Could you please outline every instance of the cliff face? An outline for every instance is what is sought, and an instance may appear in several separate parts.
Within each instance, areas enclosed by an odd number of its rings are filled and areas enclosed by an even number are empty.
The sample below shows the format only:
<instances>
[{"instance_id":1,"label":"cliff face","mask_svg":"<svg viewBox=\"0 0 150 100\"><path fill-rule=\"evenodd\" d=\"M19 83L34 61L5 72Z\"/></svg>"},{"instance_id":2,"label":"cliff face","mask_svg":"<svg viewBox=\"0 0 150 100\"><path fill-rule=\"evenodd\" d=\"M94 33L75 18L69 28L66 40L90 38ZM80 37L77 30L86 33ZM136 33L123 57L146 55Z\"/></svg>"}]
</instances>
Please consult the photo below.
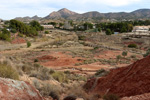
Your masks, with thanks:
<instances>
[{"instance_id":1,"label":"cliff face","mask_svg":"<svg viewBox=\"0 0 150 100\"><path fill-rule=\"evenodd\" d=\"M28 83L23 81L18 81L10 79L8 79L0 78L0 99L3 100L44 100L44 98L42 98L42 97L36 89Z\"/></svg>"}]
</instances>

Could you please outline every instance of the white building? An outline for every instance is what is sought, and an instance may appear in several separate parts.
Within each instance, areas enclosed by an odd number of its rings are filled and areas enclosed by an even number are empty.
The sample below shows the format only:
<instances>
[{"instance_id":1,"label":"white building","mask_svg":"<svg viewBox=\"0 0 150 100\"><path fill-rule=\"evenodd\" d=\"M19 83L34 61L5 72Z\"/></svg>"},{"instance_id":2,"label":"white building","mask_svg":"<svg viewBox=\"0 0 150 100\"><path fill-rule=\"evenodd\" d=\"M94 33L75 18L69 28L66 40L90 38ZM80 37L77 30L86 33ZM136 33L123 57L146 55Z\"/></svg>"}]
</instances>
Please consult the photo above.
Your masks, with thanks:
<instances>
[{"instance_id":1,"label":"white building","mask_svg":"<svg viewBox=\"0 0 150 100\"><path fill-rule=\"evenodd\" d=\"M149 32L150 26L136 26L133 28L133 32L145 33Z\"/></svg>"},{"instance_id":2,"label":"white building","mask_svg":"<svg viewBox=\"0 0 150 100\"><path fill-rule=\"evenodd\" d=\"M44 27L44 29L54 29L54 26L52 25L40 25Z\"/></svg>"}]
</instances>

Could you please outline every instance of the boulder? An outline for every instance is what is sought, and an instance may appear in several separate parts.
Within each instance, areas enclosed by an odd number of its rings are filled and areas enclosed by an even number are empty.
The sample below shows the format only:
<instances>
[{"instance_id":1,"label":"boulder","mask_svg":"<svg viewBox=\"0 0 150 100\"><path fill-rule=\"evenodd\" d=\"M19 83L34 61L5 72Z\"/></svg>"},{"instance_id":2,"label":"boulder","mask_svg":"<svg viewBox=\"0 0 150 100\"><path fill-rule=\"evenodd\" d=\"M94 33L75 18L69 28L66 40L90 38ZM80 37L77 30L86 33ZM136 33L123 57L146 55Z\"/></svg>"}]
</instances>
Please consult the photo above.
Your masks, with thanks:
<instances>
[{"instance_id":1,"label":"boulder","mask_svg":"<svg viewBox=\"0 0 150 100\"><path fill-rule=\"evenodd\" d=\"M28 83L23 81L20 81L9 79L0 78L0 100L44 100L44 99L34 87Z\"/></svg>"}]
</instances>

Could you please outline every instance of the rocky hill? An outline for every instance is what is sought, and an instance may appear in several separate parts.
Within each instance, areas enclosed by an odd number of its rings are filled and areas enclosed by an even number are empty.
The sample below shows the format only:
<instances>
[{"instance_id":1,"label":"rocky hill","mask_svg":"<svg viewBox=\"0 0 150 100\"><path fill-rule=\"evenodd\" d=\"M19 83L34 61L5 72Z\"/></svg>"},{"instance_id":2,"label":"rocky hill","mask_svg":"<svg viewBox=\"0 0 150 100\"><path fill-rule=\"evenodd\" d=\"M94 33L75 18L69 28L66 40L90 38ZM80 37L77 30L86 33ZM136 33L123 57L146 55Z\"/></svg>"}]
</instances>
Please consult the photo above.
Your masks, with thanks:
<instances>
[{"instance_id":1,"label":"rocky hill","mask_svg":"<svg viewBox=\"0 0 150 100\"><path fill-rule=\"evenodd\" d=\"M142 9L136 10L132 12L115 12L105 13L101 13L97 11L85 12L87 13L80 14L69 10L65 8L62 9L58 10L60 11L54 11L45 17L42 18L37 16L38 15L31 17L19 17L15 18L15 19L26 22L34 20L41 20L54 19L58 20L56 19L61 19L76 20L80 20L95 19L101 20L104 19L108 19L112 20L110 19L122 20L126 19L127 20L142 19L146 19L150 18L150 9Z\"/></svg>"},{"instance_id":2,"label":"rocky hill","mask_svg":"<svg viewBox=\"0 0 150 100\"><path fill-rule=\"evenodd\" d=\"M39 17L36 15L32 17L27 16L25 17L17 17L14 19L21 21L26 22L34 20L38 20L37 21L41 19L41 17Z\"/></svg>"},{"instance_id":3,"label":"rocky hill","mask_svg":"<svg viewBox=\"0 0 150 100\"><path fill-rule=\"evenodd\" d=\"M77 14L79 13L76 13L65 8L62 9L56 12L55 11L51 13L47 16L45 17L46 19L53 18L66 18Z\"/></svg>"},{"instance_id":4,"label":"rocky hill","mask_svg":"<svg viewBox=\"0 0 150 100\"><path fill-rule=\"evenodd\" d=\"M81 14L79 14L75 12L69 10L65 8L63 9L62 9L56 12L53 12L44 18L45 19L49 19L56 18L54 19L60 18L73 19L77 20L78 19L85 19L92 18L96 19L94 18L101 19L118 19L116 20L123 19L143 19L150 18L150 9L140 9L132 12L126 13L128 12L122 12L106 13L101 13L96 11L88 12Z\"/></svg>"}]
</instances>

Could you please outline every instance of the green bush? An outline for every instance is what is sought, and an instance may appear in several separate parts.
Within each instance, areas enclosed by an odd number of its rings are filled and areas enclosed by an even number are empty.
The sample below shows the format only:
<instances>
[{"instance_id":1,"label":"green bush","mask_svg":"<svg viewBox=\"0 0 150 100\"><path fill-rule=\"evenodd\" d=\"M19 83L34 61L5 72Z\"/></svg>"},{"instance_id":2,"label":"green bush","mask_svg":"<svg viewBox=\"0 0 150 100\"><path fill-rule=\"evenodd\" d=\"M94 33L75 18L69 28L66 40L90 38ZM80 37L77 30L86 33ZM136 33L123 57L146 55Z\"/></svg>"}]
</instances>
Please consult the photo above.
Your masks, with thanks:
<instances>
[{"instance_id":1,"label":"green bush","mask_svg":"<svg viewBox=\"0 0 150 100\"><path fill-rule=\"evenodd\" d=\"M123 57L127 56L128 52L127 51L123 51L122 54L122 56L125 56Z\"/></svg>"},{"instance_id":2,"label":"green bush","mask_svg":"<svg viewBox=\"0 0 150 100\"><path fill-rule=\"evenodd\" d=\"M31 45L31 42L28 41L27 44L28 49Z\"/></svg>"},{"instance_id":3,"label":"green bush","mask_svg":"<svg viewBox=\"0 0 150 100\"><path fill-rule=\"evenodd\" d=\"M116 56L117 60L121 59L121 55L118 55Z\"/></svg>"},{"instance_id":4,"label":"green bush","mask_svg":"<svg viewBox=\"0 0 150 100\"><path fill-rule=\"evenodd\" d=\"M121 100L118 98L120 97L114 94L108 94L104 96L103 99L106 100Z\"/></svg>"},{"instance_id":5,"label":"green bush","mask_svg":"<svg viewBox=\"0 0 150 100\"><path fill-rule=\"evenodd\" d=\"M150 50L149 48L143 56L146 57L146 56L150 55Z\"/></svg>"},{"instance_id":6,"label":"green bush","mask_svg":"<svg viewBox=\"0 0 150 100\"><path fill-rule=\"evenodd\" d=\"M111 35L112 33L113 32L109 29L106 29L106 35Z\"/></svg>"},{"instance_id":7,"label":"green bush","mask_svg":"<svg viewBox=\"0 0 150 100\"><path fill-rule=\"evenodd\" d=\"M19 75L17 71L10 66L6 64L0 64L0 77L13 79L18 80L19 80Z\"/></svg>"},{"instance_id":8,"label":"green bush","mask_svg":"<svg viewBox=\"0 0 150 100\"><path fill-rule=\"evenodd\" d=\"M17 32L16 29L11 29L11 30L12 33L16 33Z\"/></svg>"},{"instance_id":9,"label":"green bush","mask_svg":"<svg viewBox=\"0 0 150 100\"><path fill-rule=\"evenodd\" d=\"M45 31L45 34L49 34L49 31Z\"/></svg>"},{"instance_id":10,"label":"green bush","mask_svg":"<svg viewBox=\"0 0 150 100\"><path fill-rule=\"evenodd\" d=\"M43 27L38 24L40 23L33 21L35 22L31 22L30 25L26 25L26 24L20 21L16 20L12 19L14 20L10 20L9 28L12 30L13 29L17 30L17 32L19 32L27 36L37 36L38 34L37 30L38 31L44 30L43 29Z\"/></svg>"},{"instance_id":11,"label":"green bush","mask_svg":"<svg viewBox=\"0 0 150 100\"><path fill-rule=\"evenodd\" d=\"M79 36L79 38L78 36L79 40L85 40L87 38L84 36Z\"/></svg>"},{"instance_id":12,"label":"green bush","mask_svg":"<svg viewBox=\"0 0 150 100\"><path fill-rule=\"evenodd\" d=\"M34 59L34 62L39 62L39 60L38 59Z\"/></svg>"},{"instance_id":13,"label":"green bush","mask_svg":"<svg viewBox=\"0 0 150 100\"><path fill-rule=\"evenodd\" d=\"M10 36L11 38L10 33L5 27L4 30L3 28L1 33L0 31L0 39L5 40L10 42L11 40Z\"/></svg>"},{"instance_id":14,"label":"green bush","mask_svg":"<svg viewBox=\"0 0 150 100\"><path fill-rule=\"evenodd\" d=\"M95 74L95 76L99 77L104 76L109 73L107 72L109 71L103 70L105 69L102 69L98 70Z\"/></svg>"},{"instance_id":15,"label":"green bush","mask_svg":"<svg viewBox=\"0 0 150 100\"><path fill-rule=\"evenodd\" d=\"M23 37L23 34L19 33L18 35L19 37Z\"/></svg>"},{"instance_id":16,"label":"green bush","mask_svg":"<svg viewBox=\"0 0 150 100\"><path fill-rule=\"evenodd\" d=\"M137 45L135 44L129 44L128 47L131 48L137 48Z\"/></svg>"}]
</instances>

